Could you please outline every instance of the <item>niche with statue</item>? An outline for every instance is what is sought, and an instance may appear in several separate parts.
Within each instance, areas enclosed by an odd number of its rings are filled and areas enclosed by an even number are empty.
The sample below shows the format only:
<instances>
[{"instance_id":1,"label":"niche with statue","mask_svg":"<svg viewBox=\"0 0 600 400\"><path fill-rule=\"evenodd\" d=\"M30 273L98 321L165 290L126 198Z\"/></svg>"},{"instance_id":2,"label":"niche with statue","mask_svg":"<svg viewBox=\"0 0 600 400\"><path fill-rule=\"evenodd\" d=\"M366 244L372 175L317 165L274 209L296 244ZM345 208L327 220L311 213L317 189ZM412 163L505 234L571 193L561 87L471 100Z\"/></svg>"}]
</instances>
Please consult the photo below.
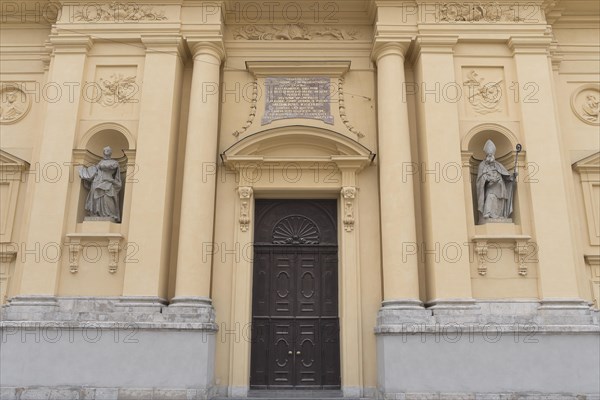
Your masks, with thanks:
<instances>
[{"instance_id":1,"label":"niche with statue","mask_svg":"<svg viewBox=\"0 0 600 400\"><path fill-rule=\"evenodd\" d=\"M505 136L497 132L491 131L483 131L474 136L469 144L469 168L471 176L471 189L473 201L474 223L478 225L505 223L518 223L518 202L516 201L518 180L519 158L522 148L520 144L513 146Z\"/></svg>"},{"instance_id":2,"label":"niche with statue","mask_svg":"<svg viewBox=\"0 0 600 400\"><path fill-rule=\"evenodd\" d=\"M78 221L106 221L116 223L120 223L122 219L123 204L126 180L128 140L117 130L104 130L94 135L88 142L85 150L81 150L79 156L82 166L77 170L82 186L79 199Z\"/></svg>"}]
</instances>

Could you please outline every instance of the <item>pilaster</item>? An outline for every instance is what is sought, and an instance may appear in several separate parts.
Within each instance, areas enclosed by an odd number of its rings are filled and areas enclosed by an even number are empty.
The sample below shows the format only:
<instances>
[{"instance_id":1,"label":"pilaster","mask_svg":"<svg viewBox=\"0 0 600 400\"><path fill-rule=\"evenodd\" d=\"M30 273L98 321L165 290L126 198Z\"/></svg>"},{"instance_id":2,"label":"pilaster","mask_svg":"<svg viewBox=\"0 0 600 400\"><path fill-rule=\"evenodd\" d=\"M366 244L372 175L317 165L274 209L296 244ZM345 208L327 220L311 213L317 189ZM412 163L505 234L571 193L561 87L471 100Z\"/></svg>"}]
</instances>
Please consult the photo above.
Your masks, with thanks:
<instances>
[{"instance_id":1,"label":"pilaster","mask_svg":"<svg viewBox=\"0 0 600 400\"><path fill-rule=\"evenodd\" d=\"M453 166L460 171L462 163L460 149L459 112L456 102L445 99L442 88L455 82L453 47L459 38L451 36L419 36L413 57L415 61L415 81L419 89L417 99L420 162L418 168L423 200L423 224L424 242L421 249L426 267L428 303L435 309L442 309L444 301L450 301L449 306L455 303L466 304L472 299L469 257L448 257L445 250L450 246L461 246L468 241L466 209L466 200L462 180L447 179L444 172Z\"/></svg>"},{"instance_id":2,"label":"pilaster","mask_svg":"<svg viewBox=\"0 0 600 400\"><path fill-rule=\"evenodd\" d=\"M567 301L573 305L582 305L578 292L574 257L573 236L569 219L569 210L566 192L566 184L562 166L564 165L561 149L560 134L555 110L552 69L549 54L552 37L526 37L512 36L507 44L514 52L514 61L519 82L529 82L535 85L538 90L534 101L521 101L521 121L529 162L535 163L539 168L536 182L530 184L531 197L537 255L539 262L539 287L544 309L565 310L563 302Z\"/></svg>"},{"instance_id":3,"label":"pilaster","mask_svg":"<svg viewBox=\"0 0 600 400\"><path fill-rule=\"evenodd\" d=\"M411 43L410 37L399 37L394 40L377 41L372 55L377 64L378 102L379 176L381 219L382 258L383 268L383 301L379 319L379 324L396 323L404 319L426 318L427 315L419 298L418 260L417 253L406 251L417 246L414 179L412 174L406 174L413 166L407 104L404 96L406 87L404 68L405 54Z\"/></svg>"},{"instance_id":4,"label":"pilaster","mask_svg":"<svg viewBox=\"0 0 600 400\"><path fill-rule=\"evenodd\" d=\"M220 88L220 66L225 56L222 41L199 36L188 36L186 40L194 59L185 155L178 254L175 299L199 297L210 298L211 280L212 256L206 254L200 257L198 253L199 246L206 249L213 241L216 183L216 175L203 172L217 169L219 112Z\"/></svg>"},{"instance_id":5,"label":"pilaster","mask_svg":"<svg viewBox=\"0 0 600 400\"><path fill-rule=\"evenodd\" d=\"M92 44L91 37L84 35L63 35L50 37L53 52L51 70L48 81L59 90L61 94L56 101L47 102L40 142L39 157L36 164L41 168L52 165L62 167L70 164L72 157L72 150L78 124L82 83L87 56ZM34 195L31 204L30 222L24 245L22 281L18 293L26 295L55 295L57 290L65 229L65 212L67 205L69 182L69 172L59 170L59 179L42 179L35 183L35 188L30 195ZM44 248L58 248L59 254L44 254Z\"/></svg>"},{"instance_id":6,"label":"pilaster","mask_svg":"<svg viewBox=\"0 0 600 400\"><path fill-rule=\"evenodd\" d=\"M183 65L182 58L185 54L181 36L172 36L142 36L142 41L146 48L146 54L140 113L138 145L136 152L136 162L141 166L136 174L136 181L133 185L132 193L128 242L136 245L139 249L134 261L126 264L123 295L130 297L154 298L160 304L167 296L167 283L169 267L171 220L177 139Z\"/></svg>"}]
</instances>

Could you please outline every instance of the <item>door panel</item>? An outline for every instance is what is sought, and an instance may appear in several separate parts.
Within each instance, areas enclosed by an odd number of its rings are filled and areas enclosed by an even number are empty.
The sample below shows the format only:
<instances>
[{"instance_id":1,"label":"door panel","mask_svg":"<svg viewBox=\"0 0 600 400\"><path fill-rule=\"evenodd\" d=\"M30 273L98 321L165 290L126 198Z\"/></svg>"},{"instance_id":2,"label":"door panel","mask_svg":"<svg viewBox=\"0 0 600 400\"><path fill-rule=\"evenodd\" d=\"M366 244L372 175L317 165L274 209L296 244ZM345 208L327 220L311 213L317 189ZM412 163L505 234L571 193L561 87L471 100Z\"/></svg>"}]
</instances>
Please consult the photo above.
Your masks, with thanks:
<instances>
[{"instance_id":1,"label":"door panel","mask_svg":"<svg viewBox=\"0 0 600 400\"><path fill-rule=\"evenodd\" d=\"M289 200L265 201L257 200L253 278L251 379L251 388L300 388L307 389L340 387L338 296L338 266L336 212L337 206L335 201L319 200L293 201Z\"/></svg>"}]
</instances>

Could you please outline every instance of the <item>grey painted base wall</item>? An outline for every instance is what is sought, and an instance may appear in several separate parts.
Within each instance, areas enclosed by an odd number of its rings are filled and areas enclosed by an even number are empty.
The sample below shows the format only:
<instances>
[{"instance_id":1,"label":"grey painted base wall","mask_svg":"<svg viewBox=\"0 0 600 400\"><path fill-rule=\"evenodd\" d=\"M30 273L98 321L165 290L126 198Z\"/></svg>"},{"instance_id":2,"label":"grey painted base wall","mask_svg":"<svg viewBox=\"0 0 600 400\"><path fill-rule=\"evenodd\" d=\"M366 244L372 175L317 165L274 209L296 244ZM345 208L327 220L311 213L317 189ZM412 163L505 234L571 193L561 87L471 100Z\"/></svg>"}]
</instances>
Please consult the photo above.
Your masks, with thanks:
<instances>
[{"instance_id":1,"label":"grey painted base wall","mask_svg":"<svg viewBox=\"0 0 600 400\"><path fill-rule=\"evenodd\" d=\"M545 399L598 399L600 391L600 327L598 323L598 313L579 301L560 301L551 302L524 301L518 302L492 302L440 304L417 312L414 307L407 312L400 307L383 307L379 315L377 329L378 396L385 399Z\"/></svg>"},{"instance_id":2,"label":"grey painted base wall","mask_svg":"<svg viewBox=\"0 0 600 400\"><path fill-rule=\"evenodd\" d=\"M159 299L53 298L16 299L2 310L0 360L1 399L90 399L103 400L132 399L208 399L214 396L215 332L214 313L209 301L201 299L191 299L176 306L167 306Z\"/></svg>"},{"instance_id":3,"label":"grey painted base wall","mask_svg":"<svg viewBox=\"0 0 600 400\"><path fill-rule=\"evenodd\" d=\"M151 330L128 327L121 329L114 329L90 324L86 329L57 329L42 325L4 329L0 363L0 381L3 386L23 387L38 386L66 386L136 388L197 389L208 390L213 383L215 335L197 331Z\"/></svg>"},{"instance_id":4,"label":"grey painted base wall","mask_svg":"<svg viewBox=\"0 0 600 400\"><path fill-rule=\"evenodd\" d=\"M532 336L508 331L500 335L465 332L461 339L453 330L448 336L432 334L382 335L378 336L379 384L380 391L388 398L403 398L396 394L415 393L520 393L534 392L541 393L561 393L575 395L598 394L600 382L600 336L591 334L536 334Z\"/></svg>"}]
</instances>

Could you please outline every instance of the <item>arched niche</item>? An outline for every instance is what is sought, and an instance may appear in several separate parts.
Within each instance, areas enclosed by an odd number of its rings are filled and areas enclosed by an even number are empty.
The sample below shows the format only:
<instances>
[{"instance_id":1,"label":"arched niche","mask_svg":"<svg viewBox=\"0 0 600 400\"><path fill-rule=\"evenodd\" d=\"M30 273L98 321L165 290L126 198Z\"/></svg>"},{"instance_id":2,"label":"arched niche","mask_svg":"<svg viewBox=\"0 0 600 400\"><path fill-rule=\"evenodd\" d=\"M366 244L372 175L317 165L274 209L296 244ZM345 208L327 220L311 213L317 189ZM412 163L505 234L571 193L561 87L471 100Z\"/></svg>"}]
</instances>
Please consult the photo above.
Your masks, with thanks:
<instances>
[{"instance_id":1,"label":"arched niche","mask_svg":"<svg viewBox=\"0 0 600 400\"><path fill-rule=\"evenodd\" d=\"M112 158L119 162L122 186L119 192L119 198L121 217L121 222L123 218L124 206L126 202L127 184L128 171L134 168L135 150L135 142L132 135L124 126L114 123L104 123L95 126L86 132L79 141L78 148L74 150L74 163L79 166L87 166L96 165L103 157L103 149L108 146L113 150ZM77 178L79 193L77 211L77 223L83 222L86 214L84 207L88 192L81 183L81 179Z\"/></svg>"},{"instance_id":2,"label":"arched niche","mask_svg":"<svg viewBox=\"0 0 600 400\"><path fill-rule=\"evenodd\" d=\"M127 128L120 124L114 123L101 123L88 130L81 138L77 147L79 149L86 149L95 154L102 155L102 149L106 146L110 146L113 150L113 158L120 158L125 155L123 151L136 149L136 143L132 135Z\"/></svg>"},{"instance_id":3,"label":"arched niche","mask_svg":"<svg viewBox=\"0 0 600 400\"><path fill-rule=\"evenodd\" d=\"M464 138L461 144L463 160L464 164L468 169L471 196L472 200L473 219L474 225L478 224L479 216L477 205L477 200L476 181L479 165L485 157L484 147L487 140L491 140L496 146L495 160L499 162L510 172L513 172L515 165L516 147L518 143L517 137L508 129L498 124L485 124L473 128ZM520 219L518 191L515 191L512 218L514 224L520 224ZM519 158L519 163L522 167L524 160L522 152Z\"/></svg>"}]
</instances>

